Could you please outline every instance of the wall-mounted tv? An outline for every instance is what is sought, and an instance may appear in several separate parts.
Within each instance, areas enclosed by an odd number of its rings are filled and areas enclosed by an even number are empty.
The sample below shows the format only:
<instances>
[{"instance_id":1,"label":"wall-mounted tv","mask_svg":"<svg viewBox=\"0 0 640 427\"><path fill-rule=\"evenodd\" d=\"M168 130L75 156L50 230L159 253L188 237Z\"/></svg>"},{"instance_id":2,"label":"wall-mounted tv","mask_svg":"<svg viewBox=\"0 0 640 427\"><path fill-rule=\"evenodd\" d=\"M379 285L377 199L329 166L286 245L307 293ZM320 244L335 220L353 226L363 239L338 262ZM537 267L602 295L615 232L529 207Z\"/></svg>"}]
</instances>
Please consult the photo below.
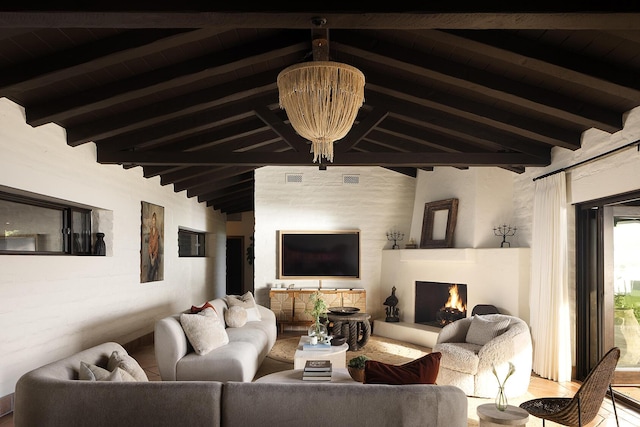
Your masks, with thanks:
<instances>
[{"instance_id":1,"label":"wall-mounted tv","mask_svg":"<svg viewBox=\"0 0 640 427\"><path fill-rule=\"evenodd\" d=\"M346 230L344 231L278 231L278 279L320 279L327 278L360 279L360 235L359 230Z\"/></svg>"}]
</instances>

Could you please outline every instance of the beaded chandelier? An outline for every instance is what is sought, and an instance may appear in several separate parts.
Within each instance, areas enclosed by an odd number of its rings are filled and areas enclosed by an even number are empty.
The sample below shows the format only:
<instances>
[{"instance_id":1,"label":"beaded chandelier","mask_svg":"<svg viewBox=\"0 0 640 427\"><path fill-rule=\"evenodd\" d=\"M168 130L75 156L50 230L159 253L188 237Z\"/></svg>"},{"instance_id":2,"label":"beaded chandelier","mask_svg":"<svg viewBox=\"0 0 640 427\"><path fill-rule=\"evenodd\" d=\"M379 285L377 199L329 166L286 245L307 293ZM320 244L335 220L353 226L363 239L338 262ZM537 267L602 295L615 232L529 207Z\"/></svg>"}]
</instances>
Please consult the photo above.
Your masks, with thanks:
<instances>
[{"instance_id":1,"label":"beaded chandelier","mask_svg":"<svg viewBox=\"0 0 640 427\"><path fill-rule=\"evenodd\" d=\"M279 73L277 80L280 108L284 109L294 130L301 136L311 142L311 151L314 155L313 162L324 159L333 161L333 142L344 138L351 128L364 101L364 92L365 78L363 73L355 67L345 64L331 61L317 60L314 52L314 60L290 66ZM319 46L325 49L328 58L328 40L314 40L314 51Z\"/></svg>"}]
</instances>

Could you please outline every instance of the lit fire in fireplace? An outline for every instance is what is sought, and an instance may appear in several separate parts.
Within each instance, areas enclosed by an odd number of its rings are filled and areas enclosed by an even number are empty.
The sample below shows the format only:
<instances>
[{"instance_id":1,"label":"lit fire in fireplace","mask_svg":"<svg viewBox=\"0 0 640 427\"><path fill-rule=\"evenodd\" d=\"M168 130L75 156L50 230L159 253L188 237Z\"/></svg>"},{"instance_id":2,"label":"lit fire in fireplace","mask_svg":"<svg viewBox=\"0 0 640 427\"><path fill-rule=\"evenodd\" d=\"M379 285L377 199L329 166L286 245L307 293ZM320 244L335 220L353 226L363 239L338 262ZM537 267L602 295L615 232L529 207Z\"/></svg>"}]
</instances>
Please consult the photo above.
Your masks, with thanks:
<instances>
[{"instance_id":1,"label":"lit fire in fireplace","mask_svg":"<svg viewBox=\"0 0 640 427\"><path fill-rule=\"evenodd\" d=\"M466 317L466 307L459 294L458 289L458 285L454 284L449 287L449 297L447 301L437 314L437 320L439 324L444 325L463 318Z\"/></svg>"}]
</instances>

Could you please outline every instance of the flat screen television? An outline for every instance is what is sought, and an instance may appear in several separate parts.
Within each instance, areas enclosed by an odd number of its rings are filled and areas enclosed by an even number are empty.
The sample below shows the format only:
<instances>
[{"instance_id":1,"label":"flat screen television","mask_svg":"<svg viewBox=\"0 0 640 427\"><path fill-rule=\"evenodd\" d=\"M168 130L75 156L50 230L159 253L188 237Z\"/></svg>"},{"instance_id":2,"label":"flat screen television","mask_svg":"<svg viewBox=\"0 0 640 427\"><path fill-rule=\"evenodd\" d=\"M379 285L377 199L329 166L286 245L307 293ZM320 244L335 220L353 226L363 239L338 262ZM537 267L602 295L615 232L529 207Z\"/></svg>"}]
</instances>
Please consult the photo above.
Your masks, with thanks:
<instances>
[{"instance_id":1,"label":"flat screen television","mask_svg":"<svg viewBox=\"0 0 640 427\"><path fill-rule=\"evenodd\" d=\"M298 279L327 278L360 279L360 235L359 230L346 230L344 231L278 231L278 279Z\"/></svg>"}]
</instances>

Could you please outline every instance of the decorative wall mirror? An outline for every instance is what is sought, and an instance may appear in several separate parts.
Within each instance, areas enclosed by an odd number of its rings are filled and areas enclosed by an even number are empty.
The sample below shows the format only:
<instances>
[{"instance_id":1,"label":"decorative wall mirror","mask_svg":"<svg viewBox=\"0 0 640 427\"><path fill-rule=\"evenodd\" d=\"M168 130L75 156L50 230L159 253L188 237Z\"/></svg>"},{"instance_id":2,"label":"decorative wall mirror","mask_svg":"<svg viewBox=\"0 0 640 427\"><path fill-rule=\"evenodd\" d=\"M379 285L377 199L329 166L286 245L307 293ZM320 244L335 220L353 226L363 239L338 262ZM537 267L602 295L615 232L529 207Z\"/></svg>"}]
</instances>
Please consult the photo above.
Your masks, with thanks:
<instances>
[{"instance_id":1,"label":"decorative wall mirror","mask_svg":"<svg viewBox=\"0 0 640 427\"><path fill-rule=\"evenodd\" d=\"M453 246L453 238L457 217L458 199L454 198L433 202L425 203L421 240L420 243L420 248L448 248Z\"/></svg>"}]
</instances>

